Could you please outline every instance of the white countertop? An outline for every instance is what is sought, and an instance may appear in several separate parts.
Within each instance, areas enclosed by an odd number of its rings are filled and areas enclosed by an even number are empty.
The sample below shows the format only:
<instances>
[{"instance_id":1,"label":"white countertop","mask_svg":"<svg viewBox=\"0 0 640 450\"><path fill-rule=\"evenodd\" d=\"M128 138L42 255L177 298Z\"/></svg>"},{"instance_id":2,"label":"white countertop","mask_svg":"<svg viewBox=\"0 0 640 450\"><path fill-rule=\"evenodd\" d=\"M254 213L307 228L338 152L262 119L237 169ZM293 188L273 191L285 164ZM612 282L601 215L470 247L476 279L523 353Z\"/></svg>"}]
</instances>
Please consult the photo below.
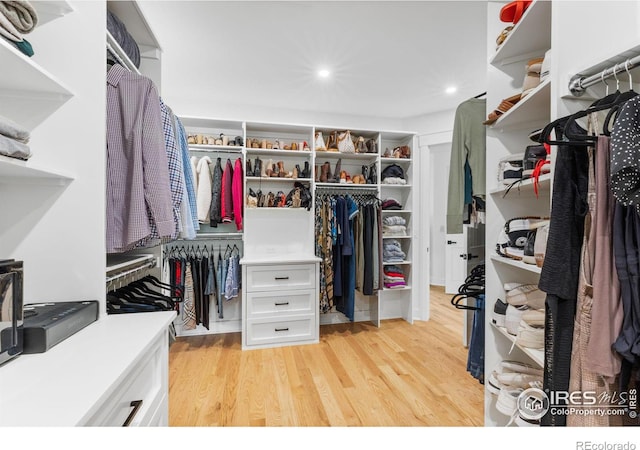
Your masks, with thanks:
<instances>
[{"instance_id":1,"label":"white countertop","mask_svg":"<svg viewBox=\"0 0 640 450\"><path fill-rule=\"evenodd\" d=\"M95 411L96 406L102 403L122 380L123 375L152 344L161 333L167 333L169 325L176 316L176 312L150 312L132 314L106 315L44 353L21 355L0 367L0 426L71 426L82 425Z\"/></svg>"}]
</instances>

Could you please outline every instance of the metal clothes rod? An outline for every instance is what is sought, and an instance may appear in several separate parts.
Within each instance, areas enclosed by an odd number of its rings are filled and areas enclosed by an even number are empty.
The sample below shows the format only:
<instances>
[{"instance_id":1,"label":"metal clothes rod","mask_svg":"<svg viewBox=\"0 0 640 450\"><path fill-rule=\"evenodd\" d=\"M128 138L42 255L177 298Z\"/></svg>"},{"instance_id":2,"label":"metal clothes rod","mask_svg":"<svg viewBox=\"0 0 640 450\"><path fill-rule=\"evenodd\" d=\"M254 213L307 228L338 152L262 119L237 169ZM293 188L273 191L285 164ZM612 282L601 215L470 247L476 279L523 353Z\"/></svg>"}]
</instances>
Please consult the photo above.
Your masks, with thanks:
<instances>
[{"instance_id":1,"label":"metal clothes rod","mask_svg":"<svg viewBox=\"0 0 640 450\"><path fill-rule=\"evenodd\" d=\"M107 284L112 282L143 270L155 267L156 263L156 260L150 260L139 266L123 272L118 273L106 279Z\"/></svg>"},{"instance_id":2,"label":"metal clothes rod","mask_svg":"<svg viewBox=\"0 0 640 450\"><path fill-rule=\"evenodd\" d=\"M569 89L573 95L578 96L582 95L585 91L587 87L591 86L603 81L604 79L609 78L620 73L626 72L636 67L640 66L640 55L638 55L628 59L624 62L616 64L612 67L607 68L602 71L592 75L586 76L579 74L574 75L569 82Z\"/></svg>"}]
</instances>

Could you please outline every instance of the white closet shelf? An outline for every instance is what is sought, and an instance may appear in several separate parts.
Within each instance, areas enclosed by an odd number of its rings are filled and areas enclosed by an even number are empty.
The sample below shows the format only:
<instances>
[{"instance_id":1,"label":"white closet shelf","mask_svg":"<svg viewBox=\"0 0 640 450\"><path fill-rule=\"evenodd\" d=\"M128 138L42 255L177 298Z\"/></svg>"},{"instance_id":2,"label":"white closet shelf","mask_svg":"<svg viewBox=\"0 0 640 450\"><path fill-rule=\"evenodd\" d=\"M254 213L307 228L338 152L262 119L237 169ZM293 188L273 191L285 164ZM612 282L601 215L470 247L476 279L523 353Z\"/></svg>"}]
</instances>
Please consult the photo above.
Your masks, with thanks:
<instances>
[{"instance_id":1,"label":"white closet shelf","mask_svg":"<svg viewBox=\"0 0 640 450\"><path fill-rule=\"evenodd\" d=\"M106 273L108 277L127 271L136 269L142 267L154 265L156 264L155 258L153 254L142 254L138 255L107 255L106 266Z\"/></svg>"},{"instance_id":2,"label":"white closet shelf","mask_svg":"<svg viewBox=\"0 0 640 450\"><path fill-rule=\"evenodd\" d=\"M297 154L307 156L311 154L311 151L306 150L294 150L274 149L252 148L247 148L246 150L247 154L272 155L287 155L287 156L291 155L295 156Z\"/></svg>"},{"instance_id":3,"label":"white closet shelf","mask_svg":"<svg viewBox=\"0 0 640 450\"><path fill-rule=\"evenodd\" d=\"M106 34L107 49L111 50L119 60L120 64L132 72L141 75L140 71L119 44L110 32L107 29Z\"/></svg>"},{"instance_id":4,"label":"white closet shelf","mask_svg":"<svg viewBox=\"0 0 640 450\"><path fill-rule=\"evenodd\" d=\"M375 159L379 156L374 153L346 153L327 151L315 151L316 157L319 158L327 158L336 159L341 158L347 160L371 160Z\"/></svg>"},{"instance_id":5,"label":"white closet shelf","mask_svg":"<svg viewBox=\"0 0 640 450\"><path fill-rule=\"evenodd\" d=\"M31 2L36 10L38 17L38 27L56 19L60 18L72 12L73 8L68 1L57 1L50 0L46 1L35 1Z\"/></svg>"},{"instance_id":6,"label":"white closet shelf","mask_svg":"<svg viewBox=\"0 0 640 450\"><path fill-rule=\"evenodd\" d=\"M550 85L551 79L550 77L540 83L537 87L505 113L499 117L497 121L490 126L493 128L507 129L508 128L514 129L520 126L525 126L531 124L531 126L536 123L549 120L549 116L551 96L551 89Z\"/></svg>"},{"instance_id":7,"label":"white closet shelf","mask_svg":"<svg viewBox=\"0 0 640 450\"><path fill-rule=\"evenodd\" d=\"M162 50L156 38L155 34L147 21L139 6L137 1L121 1L107 0L107 9L116 15L125 25L127 30L131 35L137 44L141 47L150 47Z\"/></svg>"},{"instance_id":8,"label":"white closet shelf","mask_svg":"<svg viewBox=\"0 0 640 450\"><path fill-rule=\"evenodd\" d=\"M238 239L243 236L243 232L221 232L217 233L213 232L209 233L205 232L201 233L197 232L195 239L189 240L180 240L175 243L184 245L194 241L210 239Z\"/></svg>"},{"instance_id":9,"label":"white closet shelf","mask_svg":"<svg viewBox=\"0 0 640 450\"><path fill-rule=\"evenodd\" d=\"M293 182L297 181L302 182L309 182L313 181L309 178L297 178L275 177L262 177L249 176L245 177L247 181L262 182Z\"/></svg>"},{"instance_id":10,"label":"white closet shelf","mask_svg":"<svg viewBox=\"0 0 640 450\"><path fill-rule=\"evenodd\" d=\"M20 125L30 130L34 128L69 99L73 96L73 92L59 80L4 39L0 39L0 61L2 61L2 69L0 73L0 114L14 121Z\"/></svg>"},{"instance_id":11,"label":"white closet shelf","mask_svg":"<svg viewBox=\"0 0 640 450\"><path fill-rule=\"evenodd\" d=\"M517 185L513 186L507 195L506 199L513 196L517 196L519 192L520 193L526 192L529 193L534 192L533 187L534 189L533 179L528 179L523 181ZM548 173L540 176L538 182L539 190L549 190L551 183L551 175ZM492 195L499 194L504 194L509 186L502 186L493 189L488 192Z\"/></svg>"},{"instance_id":12,"label":"white closet shelf","mask_svg":"<svg viewBox=\"0 0 640 450\"><path fill-rule=\"evenodd\" d=\"M495 254L490 255L490 259L501 264L507 265L529 272L540 274L542 269L536 266L538 265L531 264L527 264L521 261L502 256Z\"/></svg>"},{"instance_id":13,"label":"white closet shelf","mask_svg":"<svg viewBox=\"0 0 640 450\"><path fill-rule=\"evenodd\" d=\"M407 235L398 236L390 235L383 235L382 238L385 239L411 239L412 237L413 236Z\"/></svg>"},{"instance_id":14,"label":"white closet shelf","mask_svg":"<svg viewBox=\"0 0 640 450\"><path fill-rule=\"evenodd\" d=\"M294 208L296 207L247 207L245 204L245 210L244 208L245 213L248 211L272 211L276 210L281 211L300 211L306 213L310 212L305 208L303 207Z\"/></svg>"},{"instance_id":15,"label":"white closet shelf","mask_svg":"<svg viewBox=\"0 0 640 450\"><path fill-rule=\"evenodd\" d=\"M534 349L522 346L516 343L515 346L531 358L534 363L541 367L545 366L544 365L544 350L540 349ZM516 337L512 335L507 332L506 328L497 326L491 322L492 327L508 339L514 344Z\"/></svg>"},{"instance_id":16,"label":"white closet shelf","mask_svg":"<svg viewBox=\"0 0 640 450\"><path fill-rule=\"evenodd\" d=\"M383 288L383 290L388 292L399 291L408 291L412 289L412 287L410 286L403 286L405 287L387 288L388 287Z\"/></svg>"},{"instance_id":17,"label":"white closet shelf","mask_svg":"<svg viewBox=\"0 0 640 450\"><path fill-rule=\"evenodd\" d=\"M29 161L24 161L0 155L0 183L8 183L6 182L25 184L52 185L66 185L72 181L74 177L59 171L31 164Z\"/></svg>"},{"instance_id":18,"label":"white closet shelf","mask_svg":"<svg viewBox=\"0 0 640 450\"><path fill-rule=\"evenodd\" d=\"M382 183L379 185L383 188L410 188L413 186L410 184L388 184Z\"/></svg>"},{"instance_id":19,"label":"white closet shelf","mask_svg":"<svg viewBox=\"0 0 640 450\"><path fill-rule=\"evenodd\" d=\"M407 165L412 163L412 159L402 158L385 157L381 157L380 159L381 163L402 163L407 164Z\"/></svg>"},{"instance_id":20,"label":"white closet shelf","mask_svg":"<svg viewBox=\"0 0 640 450\"><path fill-rule=\"evenodd\" d=\"M194 151L210 152L218 150L223 150L230 153L242 153L244 147L238 146L232 146L200 144L189 144L189 150Z\"/></svg>"},{"instance_id":21,"label":"white closet shelf","mask_svg":"<svg viewBox=\"0 0 640 450\"><path fill-rule=\"evenodd\" d=\"M383 260L383 265L387 266L388 265L408 265L412 264L411 261L407 260L403 261L395 262L384 262Z\"/></svg>"},{"instance_id":22,"label":"white closet shelf","mask_svg":"<svg viewBox=\"0 0 640 450\"><path fill-rule=\"evenodd\" d=\"M358 189L363 190L377 190L377 185L373 184L364 184L342 183L325 183L319 182L314 185L319 188L353 189L358 190Z\"/></svg>"},{"instance_id":23,"label":"white closet shelf","mask_svg":"<svg viewBox=\"0 0 640 450\"><path fill-rule=\"evenodd\" d=\"M383 213L396 214L410 214L413 212L410 210L403 210L405 209L397 210L384 210L383 208L382 213L385 214Z\"/></svg>"},{"instance_id":24,"label":"white closet shelf","mask_svg":"<svg viewBox=\"0 0 640 450\"><path fill-rule=\"evenodd\" d=\"M490 64L494 66L500 65L522 60L534 55L540 56L544 56L544 52L551 47L551 1L535 0L527 9L520 20L511 31L508 36L490 60ZM505 23L504 26L509 25Z\"/></svg>"}]
</instances>

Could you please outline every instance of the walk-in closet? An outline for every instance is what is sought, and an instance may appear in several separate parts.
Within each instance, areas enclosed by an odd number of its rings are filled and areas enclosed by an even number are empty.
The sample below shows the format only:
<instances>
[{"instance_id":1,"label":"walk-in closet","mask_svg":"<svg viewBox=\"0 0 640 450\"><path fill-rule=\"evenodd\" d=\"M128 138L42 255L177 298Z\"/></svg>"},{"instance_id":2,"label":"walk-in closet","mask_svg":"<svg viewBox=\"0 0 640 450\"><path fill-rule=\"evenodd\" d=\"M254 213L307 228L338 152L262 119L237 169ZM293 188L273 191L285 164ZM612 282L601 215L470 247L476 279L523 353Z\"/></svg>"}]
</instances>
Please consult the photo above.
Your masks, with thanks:
<instances>
[{"instance_id":1,"label":"walk-in closet","mask_svg":"<svg viewBox=\"0 0 640 450\"><path fill-rule=\"evenodd\" d=\"M640 341L638 177L640 50L640 1L289 1L34 0L0 3L0 367L0 427L193 427L364 428L481 427L499 434L504 427L546 428L616 430L620 436L637 423L638 345Z\"/></svg>"}]
</instances>

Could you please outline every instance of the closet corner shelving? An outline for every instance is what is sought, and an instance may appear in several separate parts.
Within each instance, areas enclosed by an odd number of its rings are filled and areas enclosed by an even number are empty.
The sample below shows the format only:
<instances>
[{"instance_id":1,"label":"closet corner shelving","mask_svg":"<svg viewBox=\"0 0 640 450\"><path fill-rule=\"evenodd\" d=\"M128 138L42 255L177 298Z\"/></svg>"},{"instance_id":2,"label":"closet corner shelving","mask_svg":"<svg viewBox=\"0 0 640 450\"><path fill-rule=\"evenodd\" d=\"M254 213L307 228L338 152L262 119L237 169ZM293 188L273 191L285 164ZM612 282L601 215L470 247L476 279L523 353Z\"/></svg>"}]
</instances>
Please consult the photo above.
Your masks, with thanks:
<instances>
[{"instance_id":1,"label":"closet corner shelving","mask_svg":"<svg viewBox=\"0 0 640 450\"><path fill-rule=\"evenodd\" d=\"M38 14L38 26L42 26L47 23L71 13L74 9L68 1L62 1L48 0L46 1L38 1L32 2L33 6L35 7Z\"/></svg>"},{"instance_id":2,"label":"closet corner shelving","mask_svg":"<svg viewBox=\"0 0 640 450\"><path fill-rule=\"evenodd\" d=\"M559 78L549 76L487 129L487 206L485 236L488 251L492 253L487 260L485 283L486 299L485 318L486 324L491 324L495 300L505 298L504 283L509 282L538 283L541 269L536 266L498 255L495 250L495 244L506 221L514 217L529 216L550 216L552 173L540 175L535 193L534 180L525 180L510 188L499 184L497 173L500 159L511 154L523 153L528 145L534 144L528 137L530 132L547 124L551 116L551 84ZM488 16L488 52L496 51L489 61L487 69L488 78L487 113L499 104L501 100L514 94L513 80L525 80L525 66L522 62L535 57L543 57L551 47L551 1L535 0L501 46L495 51L495 37L507 25L499 20L499 12L505 2L489 2L487 10ZM542 368L544 364L544 350L524 348L515 343L515 336L510 335L504 328L491 325L485 329L485 379L489 379L490 374L501 360L518 359ZM496 396L485 389L485 425L505 426L510 418L496 410Z\"/></svg>"}]
</instances>

